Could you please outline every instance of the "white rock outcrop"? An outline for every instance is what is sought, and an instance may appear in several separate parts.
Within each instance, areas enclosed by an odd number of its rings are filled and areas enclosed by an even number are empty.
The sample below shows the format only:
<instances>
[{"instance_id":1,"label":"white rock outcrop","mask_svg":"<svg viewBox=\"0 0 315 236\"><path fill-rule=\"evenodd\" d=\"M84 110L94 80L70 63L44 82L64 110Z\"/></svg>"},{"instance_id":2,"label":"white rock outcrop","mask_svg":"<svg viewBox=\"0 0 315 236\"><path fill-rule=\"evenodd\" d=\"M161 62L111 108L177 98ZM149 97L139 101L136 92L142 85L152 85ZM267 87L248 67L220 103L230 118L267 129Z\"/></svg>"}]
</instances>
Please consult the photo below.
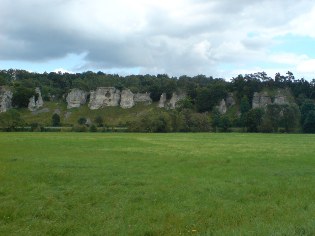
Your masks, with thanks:
<instances>
[{"instance_id":1,"label":"white rock outcrop","mask_svg":"<svg viewBox=\"0 0 315 236\"><path fill-rule=\"evenodd\" d=\"M44 104L41 94L40 88L36 87L38 88L35 88L35 92L36 96L32 96L29 100L28 108L30 111L34 111L37 110L43 106Z\"/></svg>"},{"instance_id":2,"label":"white rock outcrop","mask_svg":"<svg viewBox=\"0 0 315 236\"><path fill-rule=\"evenodd\" d=\"M150 96L150 93L137 93L135 94L134 95L134 102L137 103L144 103L148 105L150 105L152 102L152 100Z\"/></svg>"},{"instance_id":3,"label":"white rock outcrop","mask_svg":"<svg viewBox=\"0 0 315 236\"><path fill-rule=\"evenodd\" d=\"M164 108L167 100L166 93L162 93L160 97L159 103L158 106L160 108Z\"/></svg>"},{"instance_id":4,"label":"white rock outcrop","mask_svg":"<svg viewBox=\"0 0 315 236\"><path fill-rule=\"evenodd\" d=\"M227 105L225 100L223 99L222 99L217 107L216 105L216 107L218 110L220 114L225 114L227 111Z\"/></svg>"},{"instance_id":5,"label":"white rock outcrop","mask_svg":"<svg viewBox=\"0 0 315 236\"><path fill-rule=\"evenodd\" d=\"M268 106L266 105L272 104L272 102L271 97L266 93L268 92L260 92L262 93L255 92L254 95L252 103L252 107L253 109L256 108L265 108Z\"/></svg>"},{"instance_id":6,"label":"white rock outcrop","mask_svg":"<svg viewBox=\"0 0 315 236\"><path fill-rule=\"evenodd\" d=\"M184 99L185 97L186 99L186 95L185 93L173 92L172 96L168 104L168 107L171 109L175 109L176 107L176 105L179 101Z\"/></svg>"},{"instance_id":7,"label":"white rock outcrop","mask_svg":"<svg viewBox=\"0 0 315 236\"><path fill-rule=\"evenodd\" d=\"M236 103L234 98L233 93L228 93L227 97L226 98L226 105L228 108L235 105Z\"/></svg>"},{"instance_id":8,"label":"white rock outcrop","mask_svg":"<svg viewBox=\"0 0 315 236\"><path fill-rule=\"evenodd\" d=\"M88 93L82 90L75 88L73 89L71 89L71 90L68 94L66 98L67 104L68 104L67 107L69 109L73 108L77 108L83 105L87 102L87 97Z\"/></svg>"},{"instance_id":9,"label":"white rock outcrop","mask_svg":"<svg viewBox=\"0 0 315 236\"><path fill-rule=\"evenodd\" d=\"M6 87L0 87L0 113L5 112L12 107L12 100L13 94L10 90L5 88Z\"/></svg>"},{"instance_id":10,"label":"white rock outcrop","mask_svg":"<svg viewBox=\"0 0 315 236\"><path fill-rule=\"evenodd\" d=\"M282 90L278 90L275 96L274 101L273 103L279 105L285 105L290 104L290 102L288 98L287 94L290 94L290 92L286 90L280 91Z\"/></svg>"},{"instance_id":11,"label":"white rock outcrop","mask_svg":"<svg viewBox=\"0 0 315 236\"><path fill-rule=\"evenodd\" d=\"M90 109L94 110L110 106L119 106L120 102L121 94L120 90L117 89L113 87L100 87L95 90L97 91L91 91L90 94L90 100L88 105Z\"/></svg>"},{"instance_id":12,"label":"white rock outcrop","mask_svg":"<svg viewBox=\"0 0 315 236\"><path fill-rule=\"evenodd\" d=\"M121 92L120 107L121 107L125 109L130 108L131 108L135 105L134 98L134 94L129 90L131 89L125 89Z\"/></svg>"}]
</instances>

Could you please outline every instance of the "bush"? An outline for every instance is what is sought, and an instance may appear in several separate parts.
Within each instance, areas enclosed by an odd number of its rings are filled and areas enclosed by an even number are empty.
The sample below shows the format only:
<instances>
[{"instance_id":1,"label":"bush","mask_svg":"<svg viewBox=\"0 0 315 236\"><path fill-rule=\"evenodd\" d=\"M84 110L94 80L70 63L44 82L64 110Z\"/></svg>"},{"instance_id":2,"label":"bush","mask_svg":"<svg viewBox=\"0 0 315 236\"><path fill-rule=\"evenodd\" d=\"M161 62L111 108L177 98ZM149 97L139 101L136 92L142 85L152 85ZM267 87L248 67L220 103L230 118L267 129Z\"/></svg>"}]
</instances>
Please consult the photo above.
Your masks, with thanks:
<instances>
[{"instance_id":1,"label":"bush","mask_svg":"<svg viewBox=\"0 0 315 236\"><path fill-rule=\"evenodd\" d=\"M13 94L12 101L13 106L20 107L18 108L28 107L29 101L29 99L33 96L35 96L35 91L34 91L31 89L26 88L22 87L17 87L19 88L16 88Z\"/></svg>"},{"instance_id":2,"label":"bush","mask_svg":"<svg viewBox=\"0 0 315 236\"><path fill-rule=\"evenodd\" d=\"M75 132L86 132L87 131L87 127L83 125L75 125L77 126L73 126L72 131Z\"/></svg>"},{"instance_id":3,"label":"bush","mask_svg":"<svg viewBox=\"0 0 315 236\"><path fill-rule=\"evenodd\" d=\"M20 113L16 110L14 109L10 109L9 111L0 114L0 124L2 128L4 128L5 131L14 131L19 127L23 127L25 122L24 121L21 117Z\"/></svg>"},{"instance_id":4,"label":"bush","mask_svg":"<svg viewBox=\"0 0 315 236\"><path fill-rule=\"evenodd\" d=\"M97 132L97 127L93 124L91 125L89 130L91 131L89 132Z\"/></svg>"},{"instance_id":5,"label":"bush","mask_svg":"<svg viewBox=\"0 0 315 236\"><path fill-rule=\"evenodd\" d=\"M315 133L315 109L314 111L310 111L307 116L303 125L303 131L306 133Z\"/></svg>"},{"instance_id":6,"label":"bush","mask_svg":"<svg viewBox=\"0 0 315 236\"><path fill-rule=\"evenodd\" d=\"M85 125L87 121L88 120L84 117L80 117L77 122L78 122L79 125Z\"/></svg>"},{"instance_id":7,"label":"bush","mask_svg":"<svg viewBox=\"0 0 315 236\"><path fill-rule=\"evenodd\" d=\"M53 113L52 120L52 125L53 127L57 127L61 125L60 121L60 117L56 112L54 115Z\"/></svg>"},{"instance_id":8,"label":"bush","mask_svg":"<svg viewBox=\"0 0 315 236\"><path fill-rule=\"evenodd\" d=\"M101 116L97 116L94 120L94 121L98 127L102 127L104 123L104 121L102 117Z\"/></svg>"},{"instance_id":9,"label":"bush","mask_svg":"<svg viewBox=\"0 0 315 236\"><path fill-rule=\"evenodd\" d=\"M31 123L30 126L30 130L33 132L40 132L44 131L44 127L42 127L39 123L33 122L35 123Z\"/></svg>"}]
</instances>

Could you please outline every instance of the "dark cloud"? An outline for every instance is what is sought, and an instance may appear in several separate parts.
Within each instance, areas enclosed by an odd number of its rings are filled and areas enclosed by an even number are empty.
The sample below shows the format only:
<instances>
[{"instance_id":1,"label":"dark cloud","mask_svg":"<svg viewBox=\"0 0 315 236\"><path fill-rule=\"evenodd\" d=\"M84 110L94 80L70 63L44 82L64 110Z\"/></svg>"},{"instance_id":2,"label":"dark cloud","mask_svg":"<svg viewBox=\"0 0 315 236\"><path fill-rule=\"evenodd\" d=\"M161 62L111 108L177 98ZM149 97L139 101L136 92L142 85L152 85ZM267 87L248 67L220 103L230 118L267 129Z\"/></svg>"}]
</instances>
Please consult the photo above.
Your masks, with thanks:
<instances>
[{"instance_id":1,"label":"dark cloud","mask_svg":"<svg viewBox=\"0 0 315 236\"><path fill-rule=\"evenodd\" d=\"M173 74L186 74L209 73L215 71L220 63L224 63L242 60L250 60L270 45L274 34L285 33L291 20L297 17L299 13L307 12L314 4L307 0L295 2L288 0L279 1L263 0L240 0L236 1L224 0L205 1L199 0L174 1L170 2L153 0L149 3L142 0L132 2L125 0L112 1L82 0L78 1L50 0L18 0L14 1L2 0L0 20L0 60L46 61L64 57L70 53L75 54L85 53L86 68L93 69L130 68L137 67L146 72L167 72ZM248 37L250 32L258 32L264 37Z\"/></svg>"}]
</instances>

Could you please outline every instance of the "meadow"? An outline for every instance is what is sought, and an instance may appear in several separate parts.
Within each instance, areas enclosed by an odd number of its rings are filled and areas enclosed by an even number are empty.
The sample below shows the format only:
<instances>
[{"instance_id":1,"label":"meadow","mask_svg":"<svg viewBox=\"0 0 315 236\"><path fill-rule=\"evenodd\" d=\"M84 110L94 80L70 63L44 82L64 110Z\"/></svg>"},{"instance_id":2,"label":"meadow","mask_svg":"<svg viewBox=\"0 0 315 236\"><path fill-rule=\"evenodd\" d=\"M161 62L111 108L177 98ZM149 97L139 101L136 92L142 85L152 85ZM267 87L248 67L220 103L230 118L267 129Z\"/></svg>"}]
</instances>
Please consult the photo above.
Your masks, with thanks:
<instances>
[{"instance_id":1,"label":"meadow","mask_svg":"<svg viewBox=\"0 0 315 236\"><path fill-rule=\"evenodd\" d=\"M315 235L315 135L290 134L190 133L156 134L108 133L0 133L0 235L141 235L145 236L166 235Z\"/></svg>"}]
</instances>

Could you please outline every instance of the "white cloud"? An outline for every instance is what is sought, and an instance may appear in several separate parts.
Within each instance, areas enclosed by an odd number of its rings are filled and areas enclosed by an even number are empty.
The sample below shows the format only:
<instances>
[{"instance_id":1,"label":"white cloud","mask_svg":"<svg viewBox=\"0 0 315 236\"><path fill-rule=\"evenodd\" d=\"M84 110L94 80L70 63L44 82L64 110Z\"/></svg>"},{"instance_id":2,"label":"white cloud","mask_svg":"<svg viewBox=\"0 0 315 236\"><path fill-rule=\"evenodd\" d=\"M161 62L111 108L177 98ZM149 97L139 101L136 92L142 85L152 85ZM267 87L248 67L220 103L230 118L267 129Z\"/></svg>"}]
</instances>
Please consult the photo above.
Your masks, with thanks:
<instances>
[{"instance_id":1,"label":"white cloud","mask_svg":"<svg viewBox=\"0 0 315 236\"><path fill-rule=\"evenodd\" d=\"M297 70L299 73L308 74L313 74L311 75L315 76L315 59L309 59L304 61L303 61L298 64L297 66Z\"/></svg>"},{"instance_id":2,"label":"white cloud","mask_svg":"<svg viewBox=\"0 0 315 236\"><path fill-rule=\"evenodd\" d=\"M198 0L133 0L118 0L114 1L106 0L18 0L14 1L6 0L1 0L0 27L0 60L49 61L56 59L65 58L70 54L85 55L82 61L86 64L79 67L84 69L111 70L115 69L131 71L135 68L147 73L167 73L171 75L177 75L186 74L191 75L202 74L224 76L220 72L230 73L219 69L221 65L226 63L249 70L253 68L260 68L259 63L271 62L281 64L292 65L301 71L308 66L302 66L308 59L301 55L282 54L274 55L270 50L270 46L274 44L274 37L289 33L313 35L315 31L314 25L315 19L315 3L309 0L304 0L293 2L289 0L276 1L266 0L214 0L210 1ZM63 68L70 71L75 70L64 65Z\"/></svg>"}]
</instances>

